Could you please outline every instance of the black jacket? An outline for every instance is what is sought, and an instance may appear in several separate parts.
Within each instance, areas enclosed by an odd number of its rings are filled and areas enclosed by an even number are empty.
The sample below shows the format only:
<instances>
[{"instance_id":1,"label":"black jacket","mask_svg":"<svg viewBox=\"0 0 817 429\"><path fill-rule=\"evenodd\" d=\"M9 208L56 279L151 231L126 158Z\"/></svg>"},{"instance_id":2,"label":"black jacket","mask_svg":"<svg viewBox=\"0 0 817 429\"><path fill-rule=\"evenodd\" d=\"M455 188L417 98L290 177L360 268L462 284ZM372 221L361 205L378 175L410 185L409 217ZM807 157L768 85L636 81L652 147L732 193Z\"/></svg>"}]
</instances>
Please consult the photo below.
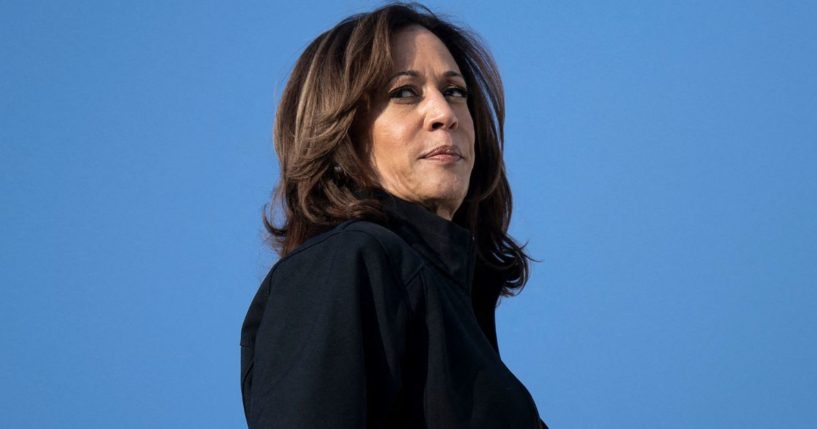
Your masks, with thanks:
<instances>
[{"instance_id":1,"label":"black jacket","mask_svg":"<svg viewBox=\"0 0 817 429\"><path fill-rule=\"evenodd\" d=\"M470 232L411 203L388 196L382 201L389 221L384 225L363 221L349 221L304 243L275 265L261 285L246 315L241 334L241 372L244 409L250 429L273 428L536 428L544 427L530 394L501 361L496 342L494 311L500 288L481 287L472 297L472 282L481 286L488 278L473 279L475 268L475 248Z\"/></svg>"}]
</instances>

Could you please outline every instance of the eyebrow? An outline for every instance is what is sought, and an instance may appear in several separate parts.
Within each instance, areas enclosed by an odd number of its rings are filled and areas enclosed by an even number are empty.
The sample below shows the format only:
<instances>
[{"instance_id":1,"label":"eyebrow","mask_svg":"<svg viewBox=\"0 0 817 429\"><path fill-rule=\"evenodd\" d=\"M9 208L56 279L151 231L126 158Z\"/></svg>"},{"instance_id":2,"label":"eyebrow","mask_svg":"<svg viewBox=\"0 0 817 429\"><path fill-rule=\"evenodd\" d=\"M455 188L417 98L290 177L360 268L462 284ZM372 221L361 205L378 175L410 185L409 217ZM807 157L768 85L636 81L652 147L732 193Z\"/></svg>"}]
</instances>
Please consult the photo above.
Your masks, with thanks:
<instances>
[{"instance_id":1,"label":"eyebrow","mask_svg":"<svg viewBox=\"0 0 817 429\"><path fill-rule=\"evenodd\" d=\"M419 77L420 73L415 70L405 70L396 73L389 78L388 82L392 82L395 79L401 76ZM449 78L452 77L458 77L464 79L461 73L451 70L450 70L443 73L443 77Z\"/></svg>"}]
</instances>

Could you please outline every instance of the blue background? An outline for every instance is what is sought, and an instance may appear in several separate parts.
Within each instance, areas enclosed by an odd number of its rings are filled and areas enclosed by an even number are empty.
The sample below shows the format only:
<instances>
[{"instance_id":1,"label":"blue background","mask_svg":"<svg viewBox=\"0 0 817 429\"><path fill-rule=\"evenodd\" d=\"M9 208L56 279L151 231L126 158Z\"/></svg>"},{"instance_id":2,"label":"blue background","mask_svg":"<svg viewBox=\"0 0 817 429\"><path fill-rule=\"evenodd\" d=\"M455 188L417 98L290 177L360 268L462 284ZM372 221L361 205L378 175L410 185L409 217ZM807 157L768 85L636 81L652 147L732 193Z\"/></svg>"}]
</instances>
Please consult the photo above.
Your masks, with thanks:
<instances>
[{"instance_id":1,"label":"blue background","mask_svg":"<svg viewBox=\"0 0 817 429\"><path fill-rule=\"evenodd\" d=\"M512 232L540 260L524 293L498 307L498 329L504 360L531 391L543 417L553 428L814 427L817 416L817 7L814 2L766 1L544 2L433 2L429 5L478 31L497 57L507 89L507 162L516 201ZM271 142L271 120L291 66L308 41L346 16L380 4L367 1L324 2L102 1L1 1L0 16L0 428L240 428L244 423L240 399L238 334L248 303L276 256L264 245L260 214L278 174Z\"/></svg>"}]
</instances>

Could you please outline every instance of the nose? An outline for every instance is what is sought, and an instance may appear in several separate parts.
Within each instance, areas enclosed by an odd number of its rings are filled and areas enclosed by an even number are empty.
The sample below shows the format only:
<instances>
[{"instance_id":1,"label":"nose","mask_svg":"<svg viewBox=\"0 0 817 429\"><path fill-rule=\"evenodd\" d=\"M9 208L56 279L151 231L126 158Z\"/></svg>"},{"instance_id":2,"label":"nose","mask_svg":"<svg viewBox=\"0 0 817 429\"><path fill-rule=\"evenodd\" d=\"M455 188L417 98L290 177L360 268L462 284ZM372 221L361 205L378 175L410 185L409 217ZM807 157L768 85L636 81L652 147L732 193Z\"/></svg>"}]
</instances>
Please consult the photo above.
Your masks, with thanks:
<instances>
[{"instance_id":1,"label":"nose","mask_svg":"<svg viewBox=\"0 0 817 429\"><path fill-rule=\"evenodd\" d=\"M426 105L425 128L431 131L439 129L455 129L458 125L458 118L449 101L444 94L438 91L435 91L427 96Z\"/></svg>"}]
</instances>

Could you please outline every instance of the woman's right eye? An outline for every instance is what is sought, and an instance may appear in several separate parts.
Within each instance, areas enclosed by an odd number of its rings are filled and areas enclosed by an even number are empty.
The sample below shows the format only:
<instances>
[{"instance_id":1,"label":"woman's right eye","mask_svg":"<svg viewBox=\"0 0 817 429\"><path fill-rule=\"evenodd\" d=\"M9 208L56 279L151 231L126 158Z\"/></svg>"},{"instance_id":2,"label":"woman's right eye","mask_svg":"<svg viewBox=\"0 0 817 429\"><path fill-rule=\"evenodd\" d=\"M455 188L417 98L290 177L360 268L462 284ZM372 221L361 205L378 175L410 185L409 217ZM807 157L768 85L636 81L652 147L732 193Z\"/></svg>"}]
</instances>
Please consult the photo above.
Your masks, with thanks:
<instances>
[{"instance_id":1,"label":"woman's right eye","mask_svg":"<svg viewBox=\"0 0 817 429\"><path fill-rule=\"evenodd\" d=\"M396 98L396 99L413 97L417 95L414 89L410 87L402 87L393 91L389 94L390 98Z\"/></svg>"}]
</instances>

